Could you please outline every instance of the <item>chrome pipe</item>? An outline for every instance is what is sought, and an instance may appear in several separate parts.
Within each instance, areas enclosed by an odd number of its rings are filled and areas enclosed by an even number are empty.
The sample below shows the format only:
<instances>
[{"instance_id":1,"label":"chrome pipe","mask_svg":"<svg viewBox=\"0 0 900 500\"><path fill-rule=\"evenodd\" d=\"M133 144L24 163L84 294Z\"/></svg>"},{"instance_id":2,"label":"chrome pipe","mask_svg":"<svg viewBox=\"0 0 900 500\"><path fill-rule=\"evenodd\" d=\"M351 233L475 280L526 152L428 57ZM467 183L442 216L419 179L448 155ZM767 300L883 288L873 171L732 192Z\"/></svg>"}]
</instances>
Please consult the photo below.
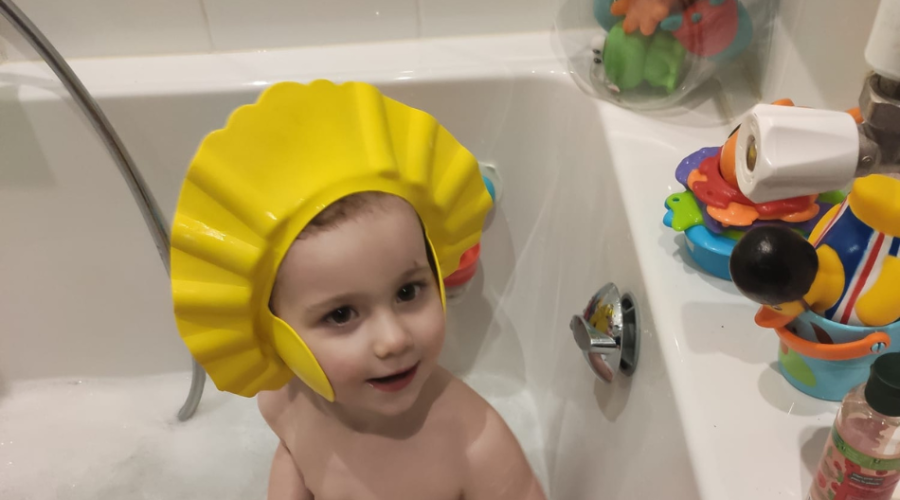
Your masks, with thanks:
<instances>
[{"instance_id":1,"label":"chrome pipe","mask_svg":"<svg viewBox=\"0 0 900 500\"><path fill-rule=\"evenodd\" d=\"M170 272L169 248L170 244L167 226L157 203L125 147L99 106L60 54L44 35L18 7L12 0L0 0L0 14L23 36L57 76L91 124L110 153L133 196L157 248L160 257L167 273ZM206 375L203 369L197 362L193 360L192 380L188 397L178 413L179 420L183 421L188 419L194 414L202 396Z\"/></svg>"},{"instance_id":2,"label":"chrome pipe","mask_svg":"<svg viewBox=\"0 0 900 500\"><path fill-rule=\"evenodd\" d=\"M206 379L206 373L202 366L196 360L192 360L192 378L188 395L177 415L178 421L185 421L191 418L194 414L201 400Z\"/></svg>"}]
</instances>

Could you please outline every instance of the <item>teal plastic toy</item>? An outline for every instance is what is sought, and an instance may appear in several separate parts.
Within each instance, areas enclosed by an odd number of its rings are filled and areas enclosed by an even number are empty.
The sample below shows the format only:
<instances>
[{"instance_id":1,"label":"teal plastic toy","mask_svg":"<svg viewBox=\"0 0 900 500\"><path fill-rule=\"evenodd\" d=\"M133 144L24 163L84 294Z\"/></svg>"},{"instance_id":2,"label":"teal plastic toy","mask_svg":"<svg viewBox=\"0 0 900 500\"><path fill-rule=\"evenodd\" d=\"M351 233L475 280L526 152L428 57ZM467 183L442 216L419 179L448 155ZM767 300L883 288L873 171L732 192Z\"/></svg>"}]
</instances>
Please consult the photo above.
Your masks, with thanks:
<instances>
[{"instance_id":1,"label":"teal plastic toy","mask_svg":"<svg viewBox=\"0 0 900 500\"><path fill-rule=\"evenodd\" d=\"M596 19L600 25L605 31L610 32L613 28L622 18L622 16L617 16L611 13L611 6L614 0L594 0L593 7L593 12Z\"/></svg>"},{"instance_id":2,"label":"teal plastic toy","mask_svg":"<svg viewBox=\"0 0 900 500\"><path fill-rule=\"evenodd\" d=\"M796 317L784 330L776 330L782 340L778 354L779 368L786 380L800 391L813 397L831 401L840 401L849 390L866 380L871 366L878 356L891 352L900 352L900 322L880 327L852 326L831 321L809 310ZM836 354L827 360L822 357L822 345L832 347Z\"/></svg>"},{"instance_id":3,"label":"teal plastic toy","mask_svg":"<svg viewBox=\"0 0 900 500\"><path fill-rule=\"evenodd\" d=\"M663 219L664 225L677 231L684 232L687 252L698 265L707 272L721 279L730 280L729 259L736 242L737 237L729 233L717 234L706 227L699 207L694 196L690 191L671 195L666 199L665 206L667 211Z\"/></svg>"}]
</instances>

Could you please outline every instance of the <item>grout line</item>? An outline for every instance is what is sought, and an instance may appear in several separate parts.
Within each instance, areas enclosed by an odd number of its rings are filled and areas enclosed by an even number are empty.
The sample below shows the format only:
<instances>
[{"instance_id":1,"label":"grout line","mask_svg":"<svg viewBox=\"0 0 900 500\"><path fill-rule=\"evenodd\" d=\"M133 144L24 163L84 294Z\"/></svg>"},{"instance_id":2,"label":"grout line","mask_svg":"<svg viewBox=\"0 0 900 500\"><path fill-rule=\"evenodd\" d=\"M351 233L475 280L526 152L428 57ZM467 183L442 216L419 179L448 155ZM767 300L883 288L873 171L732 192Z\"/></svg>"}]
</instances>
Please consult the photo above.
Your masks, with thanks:
<instances>
[{"instance_id":1,"label":"grout line","mask_svg":"<svg viewBox=\"0 0 900 500\"><path fill-rule=\"evenodd\" d=\"M204 26L209 44L209 52L216 52L216 46L213 39L210 25L209 18L205 4L205 0L197 0L200 8L204 23Z\"/></svg>"}]
</instances>

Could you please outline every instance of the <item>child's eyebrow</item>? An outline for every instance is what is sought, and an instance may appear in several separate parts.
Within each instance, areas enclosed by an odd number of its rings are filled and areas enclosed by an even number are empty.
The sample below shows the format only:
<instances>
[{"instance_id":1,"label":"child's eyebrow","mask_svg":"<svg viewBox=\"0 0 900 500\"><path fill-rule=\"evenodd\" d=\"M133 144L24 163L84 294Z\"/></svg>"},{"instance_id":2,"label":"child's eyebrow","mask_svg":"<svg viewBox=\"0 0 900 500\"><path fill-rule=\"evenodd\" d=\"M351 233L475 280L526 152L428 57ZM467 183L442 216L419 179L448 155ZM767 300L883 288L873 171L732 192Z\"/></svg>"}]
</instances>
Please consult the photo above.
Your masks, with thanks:
<instances>
[{"instance_id":1,"label":"child's eyebrow","mask_svg":"<svg viewBox=\"0 0 900 500\"><path fill-rule=\"evenodd\" d=\"M312 314L323 312L323 313L331 310L351 303L360 298L360 295L355 293L348 293L332 297L320 302L306 306L305 309L307 313Z\"/></svg>"},{"instance_id":2,"label":"child's eyebrow","mask_svg":"<svg viewBox=\"0 0 900 500\"><path fill-rule=\"evenodd\" d=\"M428 264L422 265L418 263L414 263L412 267L403 273L400 278L403 280L415 275L426 272L430 273L431 269Z\"/></svg>"}]
</instances>

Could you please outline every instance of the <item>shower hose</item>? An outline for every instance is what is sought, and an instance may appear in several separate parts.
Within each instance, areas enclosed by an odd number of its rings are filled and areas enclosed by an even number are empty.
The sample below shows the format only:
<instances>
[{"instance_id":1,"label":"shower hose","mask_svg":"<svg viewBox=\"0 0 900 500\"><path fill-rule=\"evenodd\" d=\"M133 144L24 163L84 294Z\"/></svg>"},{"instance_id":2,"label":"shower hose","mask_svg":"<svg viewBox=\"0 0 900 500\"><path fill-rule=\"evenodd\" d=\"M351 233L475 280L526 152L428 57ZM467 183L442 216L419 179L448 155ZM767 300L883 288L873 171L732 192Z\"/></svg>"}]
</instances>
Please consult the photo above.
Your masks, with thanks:
<instances>
[{"instance_id":1,"label":"shower hose","mask_svg":"<svg viewBox=\"0 0 900 500\"><path fill-rule=\"evenodd\" d=\"M111 155L135 200L152 237L167 273L170 267L169 256L169 237L167 226L157 203L121 140L96 102L63 58L37 27L31 21L11 0L0 0L0 12L29 43L43 59L58 77L95 130ZM192 375L189 393L177 416L179 420L186 421L194 415L201 399L207 374L194 359L192 369Z\"/></svg>"}]
</instances>

